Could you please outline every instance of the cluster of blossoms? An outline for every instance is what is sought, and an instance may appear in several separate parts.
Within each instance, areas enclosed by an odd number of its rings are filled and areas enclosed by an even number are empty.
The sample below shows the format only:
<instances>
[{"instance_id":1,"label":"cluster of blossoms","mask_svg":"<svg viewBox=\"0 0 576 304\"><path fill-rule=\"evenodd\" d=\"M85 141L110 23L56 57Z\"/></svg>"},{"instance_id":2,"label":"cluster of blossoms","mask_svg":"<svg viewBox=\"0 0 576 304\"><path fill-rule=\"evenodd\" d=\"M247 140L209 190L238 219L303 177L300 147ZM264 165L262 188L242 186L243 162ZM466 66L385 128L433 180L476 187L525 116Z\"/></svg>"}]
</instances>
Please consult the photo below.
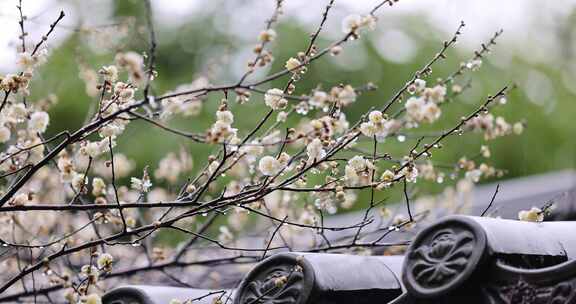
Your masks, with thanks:
<instances>
[{"instance_id":1,"label":"cluster of blossoms","mask_svg":"<svg viewBox=\"0 0 576 304\"><path fill-rule=\"evenodd\" d=\"M373 169L375 171L374 165L369 161L360 156L357 155L350 159L345 167L345 179L347 183L351 185L368 184L370 181Z\"/></svg>"},{"instance_id":2,"label":"cluster of blossoms","mask_svg":"<svg viewBox=\"0 0 576 304\"><path fill-rule=\"evenodd\" d=\"M237 128L232 128L232 124L234 121L234 115L227 108L226 104L223 104L220 109L216 113L216 122L212 126L206 133L206 141L212 143L217 143L228 142L233 144L237 144L240 140L237 136Z\"/></svg>"},{"instance_id":3,"label":"cluster of blossoms","mask_svg":"<svg viewBox=\"0 0 576 304\"><path fill-rule=\"evenodd\" d=\"M400 121L393 119L388 119L382 112L378 111L373 111L369 113L367 122L363 122L360 126L360 130L362 134L368 137L376 137L377 141L382 141L391 134L395 133L397 131L402 127Z\"/></svg>"},{"instance_id":4,"label":"cluster of blossoms","mask_svg":"<svg viewBox=\"0 0 576 304\"><path fill-rule=\"evenodd\" d=\"M338 86L332 87L329 93L327 93L321 90L315 90L307 97L305 101L300 102L296 107L296 112L305 116L311 110L316 109L320 109L324 112L328 112L331 107L345 107L354 103L357 98L357 91L350 85L345 85L343 86Z\"/></svg>"},{"instance_id":5,"label":"cluster of blossoms","mask_svg":"<svg viewBox=\"0 0 576 304\"><path fill-rule=\"evenodd\" d=\"M174 91L167 93L171 95L178 95L173 97L163 99L161 102L161 110L160 118L163 120L167 120L174 115L181 115L185 117L194 117L200 115L202 108L202 96L179 95L178 94L179 92L192 91L209 86L208 80L204 77L200 77L189 84L179 85Z\"/></svg>"},{"instance_id":6,"label":"cluster of blossoms","mask_svg":"<svg viewBox=\"0 0 576 304\"><path fill-rule=\"evenodd\" d=\"M269 89L266 93L264 97L265 104L269 107L274 110L279 110L283 109L287 106L288 102L283 96L284 96L284 92L282 90L275 88L271 89Z\"/></svg>"},{"instance_id":7,"label":"cluster of blossoms","mask_svg":"<svg viewBox=\"0 0 576 304\"><path fill-rule=\"evenodd\" d=\"M406 101L405 106L406 111L410 120L417 123L422 122L431 123L437 120L441 114L439 104L445 101L445 97L447 91L445 86L441 84L436 85L433 87L426 87L426 82L421 79L416 79L413 84L409 86L408 91L416 96L411 97Z\"/></svg>"},{"instance_id":8,"label":"cluster of blossoms","mask_svg":"<svg viewBox=\"0 0 576 304\"><path fill-rule=\"evenodd\" d=\"M436 121L440 118L441 114L440 104L445 102L447 90L444 84L438 84L433 87L426 87L426 81L421 79L417 79L407 87L407 92L413 95L406 100L404 108L407 115L399 119L391 118L379 111L375 110L368 114L368 120L360 125L360 131L364 136L371 137L375 137L378 141L382 141L391 135L395 134L404 127L409 128L417 127L419 123L432 123Z\"/></svg>"},{"instance_id":9,"label":"cluster of blossoms","mask_svg":"<svg viewBox=\"0 0 576 304\"><path fill-rule=\"evenodd\" d=\"M535 222L542 222L544 219L545 212L541 209L537 207L533 207L529 210L521 210L518 214L518 219L522 221Z\"/></svg>"},{"instance_id":10,"label":"cluster of blossoms","mask_svg":"<svg viewBox=\"0 0 576 304\"><path fill-rule=\"evenodd\" d=\"M458 161L450 172L445 172L439 169L429 160L416 165L417 174L425 180L434 181L440 184L446 180L447 176L451 179L455 179L462 171L464 174L464 178L474 183L480 182L481 178L487 179L496 177L501 178L504 174L504 170L499 170L489 165L485 161L479 164L475 161L462 156ZM490 158L490 152L487 146L482 146L481 155L486 159Z\"/></svg>"},{"instance_id":11,"label":"cluster of blossoms","mask_svg":"<svg viewBox=\"0 0 576 304\"><path fill-rule=\"evenodd\" d=\"M371 30L375 30L377 20L375 16L371 14L363 16L355 14L350 15L343 19L342 24L342 32L346 34L352 33L357 34L358 31L364 28Z\"/></svg>"},{"instance_id":12,"label":"cluster of blossoms","mask_svg":"<svg viewBox=\"0 0 576 304\"><path fill-rule=\"evenodd\" d=\"M287 167L288 161L290 160L290 156L284 152L277 158L270 156L265 156L260 159L258 167L261 173L266 176L273 176L279 174L283 169Z\"/></svg>"},{"instance_id":13,"label":"cluster of blossoms","mask_svg":"<svg viewBox=\"0 0 576 304\"><path fill-rule=\"evenodd\" d=\"M6 92L21 93L24 95L29 95L28 86L34 74L35 69L47 61L47 49L42 49L33 54L25 52L20 53L18 59L17 64L23 71L19 74L0 75L0 88Z\"/></svg>"},{"instance_id":14,"label":"cluster of blossoms","mask_svg":"<svg viewBox=\"0 0 576 304\"><path fill-rule=\"evenodd\" d=\"M501 116L495 117L490 113L486 113L474 118L466 123L465 129L477 132L483 132L486 140L494 139L500 137L508 135L513 134L519 135L523 133L524 127L524 122L517 122L513 124L508 123L505 118Z\"/></svg>"},{"instance_id":15,"label":"cluster of blossoms","mask_svg":"<svg viewBox=\"0 0 576 304\"><path fill-rule=\"evenodd\" d=\"M116 54L115 60L118 67L125 69L128 73L132 83L140 84L145 80L144 65L144 61L141 55L134 52L128 52L124 53L120 53Z\"/></svg>"},{"instance_id":16,"label":"cluster of blossoms","mask_svg":"<svg viewBox=\"0 0 576 304\"><path fill-rule=\"evenodd\" d=\"M19 54L18 65L23 71L19 74L0 75L0 88L4 91L6 95L1 107L3 110L0 114L0 142L6 145L4 151L0 153L0 172L5 173L12 172L24 166L35 164L41 160L45 151L43 143L42 134L46 132L50 119L49 114L45 112L54 100L50 103L40 103L33 105L29 105L24 102L17 102L16 100L8 99L9 93L18 94L25 96L29 95L28 86L34 74L35 69L46 61L47 53L46 49L41 49L33 55L25 52ZM23 200L14 199L12 202L17 204Z\"/></svg>"}]
</instances>

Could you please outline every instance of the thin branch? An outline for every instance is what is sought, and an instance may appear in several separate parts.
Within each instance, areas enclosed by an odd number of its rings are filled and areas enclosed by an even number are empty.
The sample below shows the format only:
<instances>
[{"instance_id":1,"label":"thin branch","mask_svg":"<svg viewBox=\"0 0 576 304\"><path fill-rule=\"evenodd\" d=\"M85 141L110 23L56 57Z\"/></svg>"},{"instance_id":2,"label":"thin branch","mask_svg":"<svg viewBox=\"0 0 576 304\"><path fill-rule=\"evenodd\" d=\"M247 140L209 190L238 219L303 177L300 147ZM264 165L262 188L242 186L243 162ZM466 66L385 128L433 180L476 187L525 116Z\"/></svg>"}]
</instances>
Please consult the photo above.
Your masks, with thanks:
<instances>
[{"instance_id":1,"label":"thin branch","mask_svg":"<svg viewBox=\"0 0 576 304\"><path fill-rule=\"evenodd\" d=\"M147 25L149 34L149 45L147 75L148 75L145 86L144 91L144 100L149 101L149 92L150 86L155 74L156 49L157 45L156 37L153 22L152 10L150 0L144 0L145 5Z\"/></svg>"},{"instance_id":2,"label":"thin branch","mask_svg":"<svg viewBox=\"0 0 576 304\"><path fill-rule=\"evenodd\" d=\"M406 204L407 212L409 216L409 221L412 222L413 220L413 218L410 206L410 200L409 195L407 189L407 183L406 178L404 178L402 179L403 183L403 191L405 199Z\"/></svg>"},{"instance_id":3,"label":"thin branch","mask_svg":"<svg viewBox=\"0 0 576 304\"><path fill-rule=\"evenodd\" d=\"M486 208L483 211L480 216L483 217L492 206L499 191L500 185L501 184L497 184L495 191L493 194L493 195L490 202Z\"/></svg>"},{"instance_id":4,"label":"thin branch","mask_svg":"<svg viewBox=\"0 0 576 304\"><path fill-rule=\"evenodd\" d=\"M114 156L112 144L112 138L108 136L108 144L110 156L110 160L111 164L110 164L112 179L112 185L113 187L115 200L118 207L118 210L122 221L123 227L123 231L126 232L127 230L127 225L126 220L123 213L123 208L121 204L120 205L120 201L116 184Z\"/></svg>"}]
</instances>

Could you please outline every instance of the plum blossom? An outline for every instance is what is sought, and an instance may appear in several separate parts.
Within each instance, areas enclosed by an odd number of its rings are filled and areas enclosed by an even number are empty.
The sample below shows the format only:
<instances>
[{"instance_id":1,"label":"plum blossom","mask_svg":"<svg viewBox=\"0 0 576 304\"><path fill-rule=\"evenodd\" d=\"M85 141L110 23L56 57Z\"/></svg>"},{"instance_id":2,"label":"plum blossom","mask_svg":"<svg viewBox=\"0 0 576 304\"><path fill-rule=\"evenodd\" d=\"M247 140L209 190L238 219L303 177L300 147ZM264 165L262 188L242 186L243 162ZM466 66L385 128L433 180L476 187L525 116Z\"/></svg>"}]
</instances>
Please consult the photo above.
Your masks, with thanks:
<instances>
[{"instance_id":1,"label":"plum blossom","mask_svg":"<svg viewBox=\"0 0 576 304\"><path fill-rule=\"evenodd\" d=\"M108 66L106 66L102 67L99 71L99 74L103 76L104 80L105 80L111 83L116 81L118 78L118 70L116 66L112 65Z\"/></svg>"},{"instance_id":2,"label":"plum blossom","mask_svg":"<svg viewBox=\"0 0 576 304\"><path fill-rule=\"evenodd\" d=\"M410 97L405 104L405 108L409 117L414 121L419 122L426 122L431 123L437 120L441 116L441 111L437 104L433 102L429 101L422 97Z\"/></svg>"},{"instance_id":3,"label":"plum blossom","mask_svg":"<svg viewBox=\"0 0 576 304\"><path fill-rule=\"evenodd\" d=\"M320 139L316 138L310 142L307 147L307 152L309 163L319 160L325 157L326 153L324 149L323 150L323 145Z\"/></svg>"},{"instance_id":4,"label":"plum blossom","mask_svg":"<svg viewBox=\"0 0 576 304\"><path fill-rule=\"evenodd\" d=\"M328 98L328 94L325 92L317 90L313 93L311 98L309 99L309 103L312 107L322 109L327 109L329 99Z\"/></svg>"},{"instance_id":5,"label":"plum blossom","mask_svg":"<svg viewBox=\"0 0 576 304\"><path fill-rule=\"evenodd\" d=\"M138 191L143 192L148 192L152 185L151 181L147 178L139 179L140 178L131 177L130 181L131 183L131 188Z\"/></svg>"},{"instance_id":6,"label":"plum blossom","mask_svg":"<svg viewBox=\"0 0 576 304\"><path fill-rule=\"evenodd\" d=\"M285 108L288 102L283 96L284 92L282 90L275 88L271 89L269 89L266 93L264 97L265 101L265 104L274 110L279 110Z\"/></svg>"},{"instance_id":7,"label":"plum blossom","mask_svg":"<svg viewBox=\"0 0 576 304\"><path fill-rule=\"evenodd\" d=\"M363 122L360 126L360 131L364 136L371 137L376 136L377 141L383 141L390 134L396 132L400 128L400 124L397 120L393 119L388 119L379 111L373 111L369 113L367 122Z\"/></svg>"},{"instance_id":8,"label":"plum blossom","mask_svg":"<svg viewBox=\"0 0 576 304\"><path fill-rule=\"evenodd\" d=\"M92 180L92 193L94 196L98 196L105 195L106 193L106 184L102 178L97 177Z\"/></svg>"},{"instance_id":9,"label":"plum blossom","mask_svg":"<svg viewBox=\"0 0 576 304\"><path fill-rule=\"evenodd\" d=\"M295 72L300 67L301 63L298 59L292 57L288 59L285 65L285 68L290 71Z\"/></svg>"},{"instance_id":10,"label":"plum blossom","mask_svg":"<svg viewBox=\"0 0 576 304\"><path fill-rule=\"evenodd\" d=\"M49 123L49 117L48 113L41 111L37 112L32 113L28 122L28 129L34 132L40 133L44 133L46 130Z\"/></svg>"},{"instance_id":11,"label":"plum blossom","mask_svg":"<svg viewBox=\"0 0 576 304\"><path fill-rule=\"evenodd\" d=\"M114 259L112 255L108 253L103 253L98 256L97 263L98 268L102 269L108 272L111 270L112 264L114 261Z\"/></svg>"},{"instance_id":12,"label":"plum blossom","mask_svg":"<svg viewBox=\"0 0 576 304\"><path fill-rule=\"evenodd\" d=\"M274 41L277 35L276 31L273 29L268 29L264 31L263 31L259 34L258 39L263 42L269 42Z\"/></svg>"},{"instance_id":13,"label":"plum blossom","mask_svg":"<svg viewBox=\"0 0 576 304\"><path fill-rule=\"evenodd\" d=\"M350 105L356 101L357 95L353 87L349 85L347 85L342 88L337 90L337 97L341 104L344 106Z\"/></svg>"},{"instance_id":14,"label":"plum blossom","mask_svg":"<svg viewBox=\"0 0 576 304\"><path fill-rule=\"evenodd\" d=\"M356 14L352 14L345 17L342 22L342 32L346 34L350 33L354 33L361 28L365 27L371 30L375 29L376 23L376 18L372 15L361 16Z\"/></svg>"},{"instance_id":15,"label":"plum blossom","mask_svg":"<svg viewBox=\"0 0 576 304\"><path fill-rule=\"evenodd\" d=\"M144 66L144 61L142 56L134 52L127 52L125 53L118 53L115 58L116 64L120 67L124 69L129 73L131 81L135 83L141 83L145 79Z\"/></svg>"},{"instance_id":16,"label":"plum blossom","mask_svg":"<svg viewBox=\"0 0 576 304\"><path fill-rule=\"evenodd\" d=\"M345 174L344 178L348 184L353 185L369 182L371 175L370 171L374 170L374 165L368 160L363 158L362 156L356 155L349 160L345 167Z\"/></svg>"},{"instance_id":17,"label":"plum blossom","mask_svg":"<svg viewBox=\"0 0 576 304\"><path fill-rule=\"evenodd\" d=\"M529 210L523 210L519 211L518 215L518 219L522 221L535 222L542 222L544 219L544 211L537 207L533 207Z\"/></svg>"},{"instance_id":18,"label":"plum blossom","mask_svg":"<svg viewBox=\"0 0 576 304\"><path fill-rule=\"evenodd\" d=\"M207 133L207 141L211 143L219 143L227 141L232 141L236 137L237 133L237 129L231 126L234 120L234 117L231 111L225 110L220 110L216 112L216 122L212 125L211 129Z\"/></svg>"},{"instance_id":19,"label":"plum blossom","mask_svg":"<svg viewBox=\"0 0 576 304\"><path fill-rule=\"evenodd\" d=\"M277 174L281 171L283 166L282 165L279 160L274 157L270 156L265 156L260 159L258 167L260 171L263 175L269 176L273 176Z\"/></svg>"}]
</instances>

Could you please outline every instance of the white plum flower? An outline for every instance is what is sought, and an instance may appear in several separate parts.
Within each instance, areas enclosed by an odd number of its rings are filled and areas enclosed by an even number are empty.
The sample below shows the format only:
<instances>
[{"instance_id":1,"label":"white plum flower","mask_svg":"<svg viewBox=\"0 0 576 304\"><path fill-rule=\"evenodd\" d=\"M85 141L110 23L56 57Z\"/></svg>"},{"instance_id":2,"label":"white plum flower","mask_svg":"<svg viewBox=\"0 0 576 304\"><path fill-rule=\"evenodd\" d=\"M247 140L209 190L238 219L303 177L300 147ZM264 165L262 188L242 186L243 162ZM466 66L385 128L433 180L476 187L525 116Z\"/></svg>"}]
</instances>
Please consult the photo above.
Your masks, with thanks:
<instances>
[{"instance_id":1,"label":"white plum flower","mask_svg":"<svg viewBox=\"0 0 576 304\"><path fill-rule=\"evenodd\" d=\"M385 170L381 177L382 182L389 183L393 181L395 177L395 174L390 170Z\"/></svg>"},{"instance_id":2,"label":"white plum flower","mask_svg":"<svg viewBox=\"0 0 576 304\"><path fill-rule=\"evenodd\" d=\"M360 15L354 14L352 14L345 17L342 22L342 32L346 34L353 32L354 32L361 26L362 18Z\"/></svg>"},{"instance_id":3,"label":"white plum flower","mask_svg":"<svg viewBox=\"0 0 576 304\"><path fill-rule=\"evenodd\" d=\"M288 112L282 111L278 113L277 118L277 122L286 122L288 116Z\"/></svg>"},{"instance_id":4,"label":"white plum flower","mask_svg":"<svg viewBox=\"0 0 576 304\"><path fill-rule=\"evenodd\" d=\"M447 89L446 86L442 85L435 85L437 86L433 87L432 98L433 98L435 102L439 103L444 101L447 93Z\"/></svg>"},{"instance_id":5,"label":"white plum flower","mask_svg":"<svg viewBox=\"0 0 576 304\"><path fill-rule=\"evenodd\" d=\"M217 120L212 126L207 135L207 141L213 143L218 143L226 141L232 142L236 140L237 134L237 129L231 127L232 122L233 124L234 118L232 112L225 110L220 110L216 112L216 116Z\"/></svg>"},{"instance_id":6,"label":"white plum flower","mask_svg":"<svg viewBox=\"0 0 576 304\"><path fill-rule=\"evenodd\" d=\"M402 172L407 182L410 182L415 183L419 174L419 172L417 168L413 166L408 166L404 168Z\"/></svg>"},{"instance_id":7,"label":"white plum flower","mask_svg":"<svg viewBox=\"0 0 576 304\"><path fill-rule=\"evenodd\" d=\"M285 108L288 102L287 101L283 96L284 92L280 89L274 88L273 89L269 89L265 94L264 98L265 102L265 104L274 110L277 110Z\"/></svg>"},{"instance_id":8,"label":"white plum flower","mask_svg":"<svg viewBox=\"0 0 576 304\"><path fill-rule=\"evenodd\" d=\"M352 185L357 184L360 178L356 169L349 165L346 165L345 167L345 171L344 178L348 184Z\"/></svg>"},{"instance_id":9,"label":"white plum flower","mask_svg":"<svg viewBox=\"0 0 576 304\"><path fill-rule=\"evenodd\" d=\"M112 255L108 253L104 253L100 254L97 260L97 264L98 268L106 270L110 270L113 262L114 262L114 259Z\"/></svg>"},{"instance_id":10,"label":"white plum flower","mask_svg":"<svg viewBox=\"0 0 576 304\"><path fill-rule=\"evenodd\" d=\"M285 68L290 71L295 71L300 67L301 63L298 59L292 57L290 58L289 58L285 64Z\"/></svg>"},{"instance_id":11,"label":"white plum flower","mask_svg":"<svg viewBox=\"0 0 576 304\"><path fill-rule=\"evenodd\" d=\"M131 188L138 191L143 192L148 192L152 185L151 181L147 178L139 179L140 178L131 177Z\"/></svg>"},{"instance_id":12,"label":"white plum flower","mask_svg":"<svg viewBox=\"0 0 576 304\"><path fill-rule=\"evenodd\" d=\"M410 97L405 104L405 108L407 113L410 118L416 121L420 121L422 118L422 110L421 110L425 103L424 99L420 97Z\"/></svg>"},{"instance_id":13,"label":"white plum flower","mask_svg":"<svg viewBox=\"0 0 576 304\"><path fill-rule=\"evenodd\" d=\"M523 221L536 222L542 222L544 219L544 213L541 209L536 207L533 207L529 210L523 210L518 213L518 216L519 220Z\"/></svg>"},{"instance_id":14,"label":"white plum flower","mask_svg":"<svg viewBox=\"0 0 576 304\"><path fill-rule=\"evenodd\" d=\"M372 137L376 134L377 130L375 125L371 122L365 122L360 125L360 130L362 134L368 137Z\"/></svg>"},{"instance_id":15,"label":"white plum flower","mask_svg":"<svg viewBox=\"0 0 576 304\"><path fill-rule=\"evenodd\" d=\"M269 42L274 41L277 35L276 31L273 29L268 29L263 31L259 34L258 39L263 42Z\"/></svg>"},{"instance_id":16,"label":"white plum flower","mask_svg":"<svg viewBox=\"0 0 576 304\"><path fill-rule=\"evenodd\" d=\"M118 70L116 66L114 65L109 65L111 66L106 66L102 67L99 71L99 74L101 74L105 80L111 83L116 81L118 78Z\"/></svg>"},{"instance_id":17,"label":"white plum flower","mask_svg":"<svg viewBox=\"0 0 576 304\"><path fill-rule=\"evenodd\" d=\"M426 81L421 79L415 79L414 84L417 91L421 91L425 89L426 87Z\"/></svg>"},{"instance_id":18,"label":"white plum flower","mask_svg":"<svg viewBox=\"0 0 576 304\"><path fill-rule=\"evenodd\" d=\"M313 95L312 96L309 101L310 105L316 108L323 108L327 106L328 96L329 95L325 92L321 91L314 91Z\"/></svg>"},{"instance_id":19,"label":"white plum flower","mask_svg":"<svg viewBox=\"0 0 576 304\"><path fill-rule=\"evenodd\" d=\"M247 155L245 157L245 158L248 163L252 163L256 161L256 160L264 151L264 149L257 140L255 140L250 143L246 145L244 145L241 149L241 154Z\"/></svg>"},{"instance_id":20,"label":"white plum flower","mask_svg":"<svg viewBox=\"0 0 576 304\"><path fill-rule=\"evenodd\" d=\"M388 135L398 130L400 126L398 121L393 119L388 120L380 111L371 111L368 116L368 121L360 124L360 132L364 135L368 137L376 137L376 140L380 142L385 140Z\"/></svg>"},{"instance_id":21,"label":"white plum flower","mask_svg":"<svg viewBox=\"0 0 576 304\"><path fill-rule=\"evenodd\" d=\"M277 174L281 171L283 166L282 165L279 160L274 157L270 156L265 156L260 159L258 167L260 171L263 175L269 176L273 176Z\"/></svg>"},{"instance_id":22,"label":"white plum flower","mask_svg":"<svg viewBox=\"0 0 576 304\"><path fill-rule=\"evenodd\" d=\"M27 116L28 112L24 103L16 103L12 105L11 105L7 112L9 112L8 117L9 121L15 122L19 122L24 120Z\"/></svg>"},{"instance_id":23,"label":"white plum flower","mask_svg":"<svg viewBox=\"0 0 576 304\"><path fill-rule=\"evenodd\" d=\"M76 173L72 176L71 186L77 191L80 192L85 189L86 189L87 179L85 175L84 174Z\"/></svg>"},{"instance_id":24,"label":"white plum flower","mask_svg":"<svg viewBox=\"0 0 576 304\"><path fill-rule=\"evenodd\" d=\"M46 62L46 60L48 53L46 49L42 49L40 50L39 50L33 55L28 52L23 52L19 53L17 64L25 70L31 72L33 69L35 67Z\"/></svg>"},{"instance_id":25,"label":"white plum flower","mask_svg":"<svg viewBox=\"0 0 576 304\"><path fill-rule=\"evenodd\" d=\"M381 123L384 121L384 117L381 111L371 111L369 114L368 119L369 117L369 121L375 124Z\"/></svg>"},{"instance_id":26,"label":"white plum flower","mask_svg":"<svg viewBox=\"0 0 576 304\"><path fill-rule=\"evenodd\" d=\"M48 113L42 111L38 111L31 114L30 118L28 122L28 129L34 132L40 133L44 133L46 130L49 123L49 117Z\"/></svg>"},{"instance_id":27,"label":"white plum flower","mask_svg":"<svg viewBox=\"0 0 576 304\"><path fill-rule=\"evenodd\" d=\"M368 30L373 30L376 28L376 24L377 20L375 16L371 14L364 16L361 19L360 25L363 27L370 29Z\"/></svg>"},{"instance_id":28,"label":"white plum flower","mask_svg":"<svg viewBox=\"0 0 576 304\"><path fill-rule=\"evenodd\" d=\"M321 159L325 157L326 153L323 148L323 146L321 140L317 138L316 138L310 142L307 147L307 153L309 162L316 161Z\"/></svg>"},{"instance_id":29,"label":"white plum flower","mask_svg":"<svg viewBox=\"0 0 576 304\"><path fill-rule=\"evenodd\" d=\"M115 60L118 66L124 69L129 73L131 81L137 83L141 83L144 79L145 74L144 71L144 61L143 57L139 54L134 52L127 52L125 53L118 53L115 58Z\"/></svg>"},{"instance_id":30,"label":"white plum flower","mask_svg":"<svg viewBox=\"0 0 576 304\"><path fill-rule=\"evenodd\" d=\"M338 98L343 105L345 106L350 104L356 101L357 95L353 87L349 85L344 86L338 93Z\"/></svg>"},{"instance_id":31,"label":"white plum flower","mask_svg":"<svg viewBox=\"0 0 576 304\"><path fill-rule=\"evenodd\" d=\"M426 122L431 123L435 121L440 117L441 113L441 111L437 104L432 102L428 102L426 103L425 103L421 109L420 109L422 113L421 114L422 121Z\"/></svg>"},{"instance_id":32,"label":"white plum flower","mask_svg":"<svg viewBox=\"0 0 576 304\"><path fill-rule=\"evenodd\" d=\"M100 196L105 194L106 192L106 185L103 179L98 177L97 177L93 179L92 184L92 194L95 196Z\"/></svg>"},{"instance_id":33,"label":"white plum flower","mask_svg":"<svg viewBox=\"0 0 576 304\"><path fill-rule=\"evenodd\" d=\"M100 143L98 142L87 142L85 146L81 149L82 152L89 156L93 158L95 158L101 154L103 153L102 147Z\"/></svg>"},{"instance_id":34,"label":"white plum flower","mask_svg":"<svg viewBox=\"0 0 576 304\"><path fill-rule=\"evenodd\" d=\"M134 96L134 94L135 90L128 84L121 82L117 82L114 87L114 92L118 98L118 99L121 103L125 103L131 100Z\"/></svg>"},{"instance_id":35,"label":"white plum flower","mask_svg":"<svg viewBox=\"0 0 576 304\"><path fill-rule=\"evenodd\" d=\"M466 68L473 70L476 70L480 68L482 64L482 60L480 59L475 59L466 63Z\"/></svg>"},{"instance_id":36,"label":"white plum flower","mask_svg":"<svg viewBox=\"0 0 576 304\"><path fill-rule=\"evenodd\" d=\"M234 119L232 112L225 110L227 111L217 111L216 114L217 120L229 125L230 125L233 123Z\"/></svg>"},{"instance_id":37,"label":"white plum flower","mask_svg":"<svg viewBox=\"0 0 576 304\"><path fill-rule=\"evenodd\" d=\"M23 52L19 54L17 62L17 65L21 66L22 68L27 69L31 68L35 65L35 61L29 52Z\"/></svg>"},{"instance_id":38,"label":"white plum flower","mask_svg":"<svg viewBox=\"0 0 576 304\"><path fill-rule=\"evenodd\" d=\"M116 121L111 122L99 129L98 134L103 138L111 137L115 137L120 135L124 132L125 128L125 125L120 123L116 123Z\"/></svg>"},{"instance_id":39,"label":"white plum flower","mask_svg":"<svg viewBox=\"0 0 576 304\"><path fill-rule=\"evenodd\" d=\"M361 156L357 155L353 157L348 161L348 165L355 169L357 171L362 171L366 169L366 160Z\"/></svg>"},{"instance_id":40,"label":"white plum flower","mask_svg":"<svg viewBox=\"0 0 576 304\"><path fill-rule=\"evenodd\" d=\"M370 14L370 15L361 16L356 14L352 14L345 17L342 22L342 32L346 34L352 33L356 33L361 28L367 28L371 30L374 30L376 26L376 17Z\"/></svg>"}]
</instances>

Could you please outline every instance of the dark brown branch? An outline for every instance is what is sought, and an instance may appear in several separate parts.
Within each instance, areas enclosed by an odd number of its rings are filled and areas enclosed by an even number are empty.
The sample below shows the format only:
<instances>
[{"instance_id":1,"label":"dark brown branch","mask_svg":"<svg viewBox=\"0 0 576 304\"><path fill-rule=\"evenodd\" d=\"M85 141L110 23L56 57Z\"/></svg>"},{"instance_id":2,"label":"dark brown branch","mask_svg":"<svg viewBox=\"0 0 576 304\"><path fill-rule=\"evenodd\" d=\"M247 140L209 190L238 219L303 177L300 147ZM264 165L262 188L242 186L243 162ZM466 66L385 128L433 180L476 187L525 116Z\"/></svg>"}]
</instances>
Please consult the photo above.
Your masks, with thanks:
<instances>
[{"instance_id":1,"label":"dark brown branch","mask_svg":"<svg viewBox=\"0 0 576 304\"><path fill-rule=\"evenodd\" d=\"M492 206L499 191L500 185L501 184L497 184L495 191L488 205L481 214L480 216L484 216L487 212Z\"/></svg>"}]
</instances>

